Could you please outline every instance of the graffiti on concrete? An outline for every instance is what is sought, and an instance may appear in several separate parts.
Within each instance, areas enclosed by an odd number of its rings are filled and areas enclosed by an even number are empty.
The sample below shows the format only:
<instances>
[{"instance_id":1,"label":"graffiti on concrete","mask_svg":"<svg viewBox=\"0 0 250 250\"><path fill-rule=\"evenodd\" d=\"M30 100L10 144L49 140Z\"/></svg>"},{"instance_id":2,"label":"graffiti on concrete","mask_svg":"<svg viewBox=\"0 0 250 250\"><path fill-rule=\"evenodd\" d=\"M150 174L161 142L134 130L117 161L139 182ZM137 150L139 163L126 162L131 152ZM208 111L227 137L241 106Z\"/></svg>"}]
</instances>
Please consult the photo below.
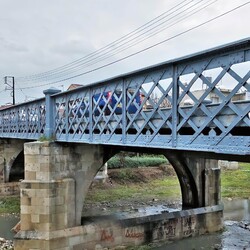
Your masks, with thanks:
<instances>
[{"instance_id":1,"label":"graffiti on concrete","mask_svg":"<svg viewBox=\"0 0 250 250\"><path fill-rule=\"evenodd\" d=\"M115 242L114 241L113 231L110 227L110 229L102 229L101 232L101 241Z\"/></svg>"},{"instance_id":2,"label":"graffiti on concrete","mask_svg":"<svg viewBox=\"0 0 250 250\"><path fill-rule=\"evenodd\" d=\"M183 218L182 222L183 232L183 236L191 236L195 231L195 218L191 216L189 217Z\"/></svg>"},{"instance_id":3,"label":"graffiti on concrete","mask_svg":"<svg viewBox=\"0 0 250 250\"><path fill-rule=\"evenodd\" d=\"M125 231L125 237L127 238L142 239L144 238L144 231L141 230L143 229L136 227L132 227L130 228L126 228Z\"/></svg>"},{"instance_id":4,"label":"graffiti on concrete","mask_svg":"<svg viewBox=\"0 0 250 250\"><path fill-rule=\"evenodd\" d=\"M155 226L153 233L153 239L156 240L161 240L175 237L176 235L176 228L178 223L178 219L173 219L171 220L166 220L159 223Z\"/></svg>"}]
</instances>

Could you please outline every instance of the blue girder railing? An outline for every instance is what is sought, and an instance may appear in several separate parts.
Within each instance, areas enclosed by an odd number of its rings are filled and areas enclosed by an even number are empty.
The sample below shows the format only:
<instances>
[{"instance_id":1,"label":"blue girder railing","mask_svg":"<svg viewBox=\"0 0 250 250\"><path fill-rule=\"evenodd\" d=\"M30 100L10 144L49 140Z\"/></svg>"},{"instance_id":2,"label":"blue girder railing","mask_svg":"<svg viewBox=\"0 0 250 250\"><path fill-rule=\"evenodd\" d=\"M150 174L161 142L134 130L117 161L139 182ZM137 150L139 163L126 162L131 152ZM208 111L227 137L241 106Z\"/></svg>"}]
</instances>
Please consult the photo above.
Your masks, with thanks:
<instances>
[{"instance_id":1,"label":"blue girder railing","mask_svg":"<svg viewBox=\"0 0 250 250\"><path fill-rule=\"evenodd\" d=\"M70 91L55 94L54 90L45 91L46 98L22 104L0 111L0 137L15 138L37 139L43 135L49 136L54 135L57 141L117 145L205 151L229 154L250 154L250 117L250 85L249 81L250 73L249 68L250 62L250 38L171 61L124 75L86 86Z\"/></svg>"}]
</instances>

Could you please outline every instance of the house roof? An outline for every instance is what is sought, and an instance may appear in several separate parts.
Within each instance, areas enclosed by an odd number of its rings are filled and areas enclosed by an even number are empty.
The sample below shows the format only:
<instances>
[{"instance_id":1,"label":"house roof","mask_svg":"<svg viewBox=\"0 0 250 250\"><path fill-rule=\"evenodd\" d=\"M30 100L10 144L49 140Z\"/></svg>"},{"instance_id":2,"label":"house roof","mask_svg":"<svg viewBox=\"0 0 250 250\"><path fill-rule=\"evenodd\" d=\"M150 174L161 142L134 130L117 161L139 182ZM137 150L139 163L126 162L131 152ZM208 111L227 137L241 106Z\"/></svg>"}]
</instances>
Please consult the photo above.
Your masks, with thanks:
<instances>
[{"instance_id":1,"label":"house roof","mask_svg":"<svg viewBox=\"0 0 250 250\"><path fill-rule=\"evenodd\" d=\"M67 90L70 90L78 88L84 86L81 84L71 84L68 88Z\"/></svg>"}]
</instances>

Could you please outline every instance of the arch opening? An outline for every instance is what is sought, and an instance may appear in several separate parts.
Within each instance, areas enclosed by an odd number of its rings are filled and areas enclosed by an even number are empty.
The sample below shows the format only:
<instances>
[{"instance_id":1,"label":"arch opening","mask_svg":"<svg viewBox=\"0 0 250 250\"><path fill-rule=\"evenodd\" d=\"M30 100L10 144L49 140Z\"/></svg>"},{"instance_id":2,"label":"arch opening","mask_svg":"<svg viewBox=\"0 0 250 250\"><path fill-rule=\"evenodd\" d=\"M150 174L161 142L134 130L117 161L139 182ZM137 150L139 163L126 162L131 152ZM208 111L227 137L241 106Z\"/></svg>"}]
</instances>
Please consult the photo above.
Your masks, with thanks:
<instances>
[{"instance_id":1,"label":"arch opening","mask_svg":"<svg viewBox=\"0 0 250 250\"><path fill-rule=\"evenodd\" d=\"M17 156L14 161L10 169L9 178L9 182L17 182L21 179L24 179L24 151L21 151Z\"/></svg>"},{"instance_id":2,"label":"arch opening","mask_svg":"<svg viewBox=\"0 0 250 250\"><path fill-rule=\"evenodd\" d=\"M83 221L88 217L112 214L122 212L135 212L148 207L150 209L169 209L169 211L182 209L183 193L188 188L185 180L188 179L183 171L181 175L179 169L171 165L167 158L167 155L163 154L160 155L155 153L149 154L145 149L145 152L141 151L140 152L118 151L111 153L107 158L107 154L105 154L108 167L108 175L102 179L98 178L94 178L86 195L82 211ZM98 171L104 167L102 167L97 171L97 176L102 174ZM185 177L183 181L183 176Z\"/></svg>"}]
</instances>

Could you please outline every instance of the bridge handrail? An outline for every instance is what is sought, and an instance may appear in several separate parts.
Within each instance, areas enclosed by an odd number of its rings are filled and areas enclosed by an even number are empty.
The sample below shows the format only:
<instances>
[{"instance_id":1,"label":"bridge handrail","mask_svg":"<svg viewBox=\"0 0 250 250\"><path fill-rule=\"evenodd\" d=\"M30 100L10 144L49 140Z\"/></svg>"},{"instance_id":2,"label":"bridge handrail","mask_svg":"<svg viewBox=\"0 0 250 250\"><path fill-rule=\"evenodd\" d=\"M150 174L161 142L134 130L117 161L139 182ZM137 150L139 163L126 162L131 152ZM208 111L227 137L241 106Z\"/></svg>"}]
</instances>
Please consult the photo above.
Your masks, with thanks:
<instances>
[{"instance_id":1,"label":"bridge handrail","mask_svg":"<svg viewBox=\"0 0 250 250\"><path fill-rule=\"evenodd\" d=\"M242 40L173 60L91 84L72 90L59 93L55 90L45 91L46 97L5 109L0 111L0 132L3 137L38 138L42 135L55 136L57 141L110 144L111 145L161 147L169 149L177 149L200 150L216 152L235 153L243 152L249 154L250 135L239 130L249 127L250 123L249 116L250 109L249 105L241 105L249 101L238 101L240 97L250 92L249 76L250 46L250 38ZM228 84L233 82L233 89L223 88L220 84L223 78ZM22 116L21 123L27 122L19 126L15 119L19 113L27 115ZM213 75L214 79L207 77L207 75ZM231 115L226 119L226 113Z\"/></svg>"}]
</instances>

